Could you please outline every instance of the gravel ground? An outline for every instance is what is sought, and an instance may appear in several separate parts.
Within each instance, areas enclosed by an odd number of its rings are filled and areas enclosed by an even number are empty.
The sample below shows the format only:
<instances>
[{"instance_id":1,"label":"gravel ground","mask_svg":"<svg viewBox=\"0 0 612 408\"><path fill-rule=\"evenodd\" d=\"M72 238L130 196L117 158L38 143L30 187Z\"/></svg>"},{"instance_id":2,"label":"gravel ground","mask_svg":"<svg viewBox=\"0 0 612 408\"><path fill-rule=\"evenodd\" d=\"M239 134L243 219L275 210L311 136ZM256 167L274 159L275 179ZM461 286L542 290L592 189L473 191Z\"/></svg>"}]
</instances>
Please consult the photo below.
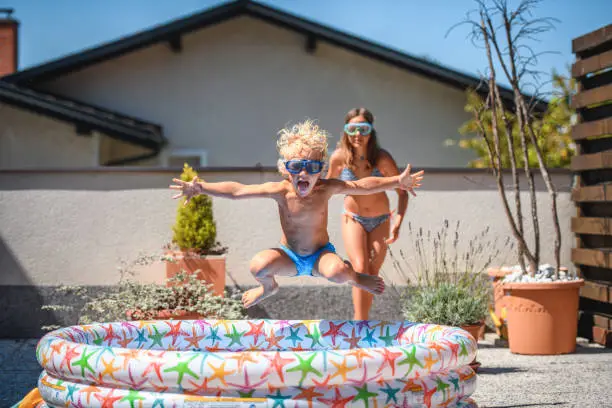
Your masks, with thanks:
<instances>
[{"instance_id":1,"label":"gravel ground","mask_svg":"<svg viewBox=\"0 0 612 408\"><path fill-rule=\"evenodd\" d=\"M556 356L524 356L511 354L508 348L495 347L493 337L488 336L487 341L480 341L478 359L482 364L479 371L477 390L473 396L481 408L548 407L612 408L612 349L607 349L594 345L579 345L575 354ZM18 401L35 386L40 370L35 358L35 348L37 340L0 340L0 408L7 408Z\"/></svg>"},{"instance_id":2,"label":"gravel ground","mask_svg":"<svg viewBox=\"0 0 612 408\"><path fill-rule=\"evenodd\" d=\"M479 372L477 390L473 396L480 408L541 407L551 407L612 408L612 349L607 349L597 345L581 343L574 354L554 356L530 356L511 354L508 348L494 347L492 337L487 337L489 341L480 341L478 359L482 364Z\"/></svg>"}]
</instances>

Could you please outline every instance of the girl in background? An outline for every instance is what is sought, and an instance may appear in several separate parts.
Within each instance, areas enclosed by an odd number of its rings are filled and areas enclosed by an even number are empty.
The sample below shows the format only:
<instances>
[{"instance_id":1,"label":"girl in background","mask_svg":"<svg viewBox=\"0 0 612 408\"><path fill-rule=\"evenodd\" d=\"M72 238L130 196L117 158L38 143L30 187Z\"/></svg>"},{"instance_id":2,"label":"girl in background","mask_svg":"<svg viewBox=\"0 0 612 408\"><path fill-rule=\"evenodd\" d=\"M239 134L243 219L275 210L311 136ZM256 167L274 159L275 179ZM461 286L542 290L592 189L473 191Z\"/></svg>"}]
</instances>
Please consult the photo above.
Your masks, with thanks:
<instances>
[{"instance_id":1,"label":"girl in background","mask_svg":"<svg viewBox=\"0 0 612 408\"><path fill-rule=\"evenodd\" d=\"M396 189L398 196L397 214L393 218L388 197L385 192L369 195L345 195L342 219L342 231L345 249L355 271L364 274L378 276L387 252L387 245L396 242L408 203L408 195L405 190ZM343 134L337 148L331 156L327 178L338 178L345 181L353 181L368 177L386 177L398 175L399 171L395 161L389 153L379 147L372 113L364 108L357 108L349 111L346 116ZM368 320L373 298L372 294L353 286L354 320Z\"/></svg>"}]
</instances>

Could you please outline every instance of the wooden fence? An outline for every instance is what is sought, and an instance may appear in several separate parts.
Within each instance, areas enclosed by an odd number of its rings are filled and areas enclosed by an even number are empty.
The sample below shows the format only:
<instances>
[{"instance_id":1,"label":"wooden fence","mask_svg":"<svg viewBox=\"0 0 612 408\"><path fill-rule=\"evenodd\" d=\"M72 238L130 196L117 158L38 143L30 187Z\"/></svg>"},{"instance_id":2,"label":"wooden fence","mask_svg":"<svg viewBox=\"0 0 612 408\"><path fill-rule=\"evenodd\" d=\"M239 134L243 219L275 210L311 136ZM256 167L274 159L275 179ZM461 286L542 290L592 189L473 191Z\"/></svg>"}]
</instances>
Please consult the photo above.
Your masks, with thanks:
<instances>
[{"instance_id":1,"label":"wooden fence","mask_svg":"<svg viewBox=\"0 0 612 408\"><path fill-rule=\"evenodd\" d=\"M572 68L572 75L577 81L578 91L571 101L578 114L578 123L572 128L572 137L577 145L577 155L573 158L571 167L576 177L575 187L572 193L572 199L577 207L576 217L572 219L572 230L576 237L576 247L572 252L572 260L585 282L581 292L580 307L581 311L580 334L608 347L612 347L612 24L574 39L571 47L577 59Z\"/></svg>"}]
</instances>

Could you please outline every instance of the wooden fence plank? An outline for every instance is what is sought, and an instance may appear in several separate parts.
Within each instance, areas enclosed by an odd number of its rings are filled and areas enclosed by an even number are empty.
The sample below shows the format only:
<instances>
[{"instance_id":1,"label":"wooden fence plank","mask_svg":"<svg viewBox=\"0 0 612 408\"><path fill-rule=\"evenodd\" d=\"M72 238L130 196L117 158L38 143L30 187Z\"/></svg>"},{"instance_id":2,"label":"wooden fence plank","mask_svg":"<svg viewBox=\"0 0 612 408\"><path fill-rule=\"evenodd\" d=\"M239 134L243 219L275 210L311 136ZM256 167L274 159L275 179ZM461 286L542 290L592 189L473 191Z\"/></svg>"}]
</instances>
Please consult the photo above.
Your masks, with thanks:
<instances>
[{"instance_id":1,"label":"wooden fence plank","mask_svg":"<svg viewBox=\"0 0 612 408\"><path fill-rule=\"evenodd\" d=\"M612 118L607 118L596 121L583 123L578 124L573 127L571 132L571 136L573 140L581 140L586 139L591 137L595 137L607 135L612 135Z\"/></svg>"},{"instance_id":2,"label":"wooden fence plank","mask_svg":"<svg viewBox=\"0 0 612 408\"><path fill-rule=\"evenodd\" d=\"M610 315L605 314L596 312L586 312L591 314L593 318L594 324L602 328L607 329L612 329L612 316Z\"/></svg>"},{"instance_id":3,"label":"wooden fence plank","mask_svg":"<svg viewBox=\"0 0 612 408\"><path fill-rule=\"evenodd\" d=\"M593 326L593 341L605 347L612 347L612 330L608 330L597 326Z\"/></svg>"},{"instance_id":4,"label":"wooden fence plank","mask_svg":"<svg viewBox=\"0 0 612 408\"><path fill-rule=\"evenodd\" d=\"M590 281L586 280L584 286L580 290L580 296L597 301L606 303L610 303L610 299L609 296L610 292L610 288L608 284L598 282Z\"/></svg>"},{"instance_id":5,"label":"wooden fence plank","mask_svg":"<svg viewBox=\"0 0 612 408\"><path fill-rule=\"evenodd\" d=\"M574 171L580 171L602 169L607 169L612 168L612 150L603 152L588 154L577 155L572 158L571 165L571 169Z\"/></svg>"},{"instance_id":6,"label":"wooden fence plank","mask_svg":"<svg viewBox=\"0 0 612 408\"><path fill-rule=\"evenodd\" d=\"M582 60L580 60L573 64L572 69L572 76L575 78L579 78L591 73L597 72L612 66L612 50L598 55L593 56Z\"/></svg>"},{"instance_id":7,"label":"wooden fence plank","mask_svg":"<svg viewBox=\"0 0 612 408\"><path fill-rule=\"evenodd\" d=\"M606 26L594 31L579 37L573 39L572 44L572 53L577 54L582 53L588 50L599 46L609 41L612 41L612 23Z\"/></svg>"},{"instance_id":8,"label":"wooden fence plank","mask_svg":"<svg viewBox=\"0 0 612 408\"><path fill-rule=\"evenodd\" d=\"M606 218L592 217L572 217L571 224L572 232L582 234L607 235L612 235L612 232L610 228L610 220Z\"/></svg>"},{"instance_id":9,"label":"wooden fence plank","mask_svg":"<svg viewBox=\"0 0 612 408\"><path fill-rule=\"evenodd\" d=\"M580 248L573 248L571 254L572 263L573 262L581 265L585 265L603 268L610 268L612 264L611 259L611 254L607 251L598 249Z\"/></svg>"},{"instance_id":10,"label":"wooden fence plank","mask_svg":"<svg viewBox=\"0 0 612 408\"><path fill-rule=\"evenodd\" d=\"M610 100L612 100L612 84L608 84L600 87L583 91L575 94L572 98L571 104L572 108L578 109L583 108L594 105L601 104Z\"/></svg>"},{"instance_id":11,"label":"wooden fence plank","mask_svg":"<svg viewBox=\"0 0 612 408\"><path fill-rule=\"evenodd\" d=\"M612 201L612 187L608 188L607 189L607 185L597 185L593 186L584 186L580 188L576 188L572 190L571 196L573 201L578 202L599 202Z\"/></svg>"}]
</instances>

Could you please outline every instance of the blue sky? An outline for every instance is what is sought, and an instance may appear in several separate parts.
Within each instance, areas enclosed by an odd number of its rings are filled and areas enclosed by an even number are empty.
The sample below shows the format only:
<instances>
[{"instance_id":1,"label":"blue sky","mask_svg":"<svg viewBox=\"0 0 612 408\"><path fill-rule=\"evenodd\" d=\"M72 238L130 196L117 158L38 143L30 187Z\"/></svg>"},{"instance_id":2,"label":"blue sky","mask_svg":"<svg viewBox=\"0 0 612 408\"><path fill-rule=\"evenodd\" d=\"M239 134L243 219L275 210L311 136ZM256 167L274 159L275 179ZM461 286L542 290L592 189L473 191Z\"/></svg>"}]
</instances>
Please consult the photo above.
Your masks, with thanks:
<instances>
[{"instance_id":1,"label":"blue sky","mask_svg":"<svg viewBox=\"0 0 612 408\"><path fill-rule=\"evenodd\" d=\"M447 35L449 28L464 18L467 12L475 7L475 2L470 0L260 0L265 3L336 28L417 56L426 56L454 69L476 75L487 65L482 49L476 49L466 38L467 28L457 28ZM24 69L137 31L223 3L218 0L106 0L102 1L54 0L0 0L0 7L10 7L15 9L14 17L20 21L19 68ZM541 57L538 68L548 73L554 68L562 72L573 62L571 39L611 23L612 17L612 0L544 0L535 11L537 17L553 17L559 20L555 30L541 36L541 41L534 45L537 51L552 51L557 53Z\"/></svg>"}]
</instances>

